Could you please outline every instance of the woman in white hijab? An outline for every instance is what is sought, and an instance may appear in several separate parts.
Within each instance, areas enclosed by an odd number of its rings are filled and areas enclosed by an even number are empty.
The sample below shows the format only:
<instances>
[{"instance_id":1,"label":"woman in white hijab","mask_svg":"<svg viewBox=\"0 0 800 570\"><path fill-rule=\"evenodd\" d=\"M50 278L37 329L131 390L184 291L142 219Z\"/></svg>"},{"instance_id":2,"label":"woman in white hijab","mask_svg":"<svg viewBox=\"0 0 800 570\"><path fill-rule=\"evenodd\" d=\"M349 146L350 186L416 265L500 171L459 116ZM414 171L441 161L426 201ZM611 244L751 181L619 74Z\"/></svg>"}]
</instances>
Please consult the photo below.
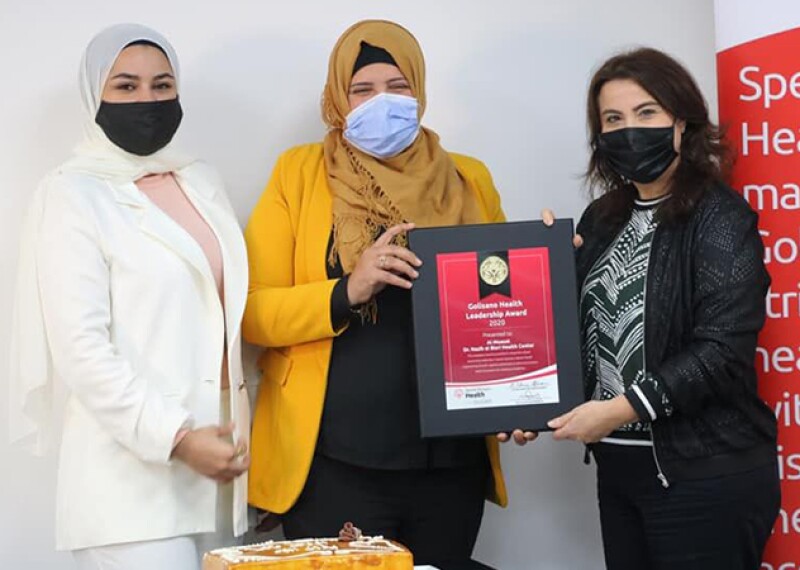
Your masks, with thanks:
<instances>
[{"instance_id":1,"label":"woman in white hijab","mask_svg":"<svg viewBox=\"0 0 800 570\"><path fill-rule=\"evenodd\" d=\"M158 33L140 25L122 24L102 31L88 44L80 70L81 89L87 114L86 136L74 156L41 182L23 228L11 358L11 437L43 453L51 428L54 379L62 381L67 393L61 436L56 517L57 549L73 551L80 569L198 569L201 551L227 543L246 530L246 481L249 411L241 364L239 328L247 292L247 260L240 229L218 176L208 166L175 153L169 145L182 117L178 94L179 65L171 45Z\"/></svg>"}]
</instances>

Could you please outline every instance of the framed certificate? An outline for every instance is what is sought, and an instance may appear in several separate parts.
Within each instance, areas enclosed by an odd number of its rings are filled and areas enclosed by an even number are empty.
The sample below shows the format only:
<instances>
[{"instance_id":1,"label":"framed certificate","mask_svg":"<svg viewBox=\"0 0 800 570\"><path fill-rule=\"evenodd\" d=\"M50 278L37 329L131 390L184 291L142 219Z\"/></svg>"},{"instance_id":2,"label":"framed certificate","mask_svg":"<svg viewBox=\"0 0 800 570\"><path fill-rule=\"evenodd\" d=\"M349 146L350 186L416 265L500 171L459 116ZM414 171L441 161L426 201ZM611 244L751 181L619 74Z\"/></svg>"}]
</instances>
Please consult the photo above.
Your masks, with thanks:
<instances>
[{"instance_id":1,"label":"framed certificate","mask_svg":"<svg viewBox=\"0 0 800 570\"><path fill-rule=\"evenodd\" d=\"M488 434L520 428L540 431L549 429L545 422L577 406L584 398L582 378L572 220L558 220L549 228L540 221L417 229L409 233L410 248L424 262L412 291L414 336L422 437Z\"/></svg>"}]
</instances>

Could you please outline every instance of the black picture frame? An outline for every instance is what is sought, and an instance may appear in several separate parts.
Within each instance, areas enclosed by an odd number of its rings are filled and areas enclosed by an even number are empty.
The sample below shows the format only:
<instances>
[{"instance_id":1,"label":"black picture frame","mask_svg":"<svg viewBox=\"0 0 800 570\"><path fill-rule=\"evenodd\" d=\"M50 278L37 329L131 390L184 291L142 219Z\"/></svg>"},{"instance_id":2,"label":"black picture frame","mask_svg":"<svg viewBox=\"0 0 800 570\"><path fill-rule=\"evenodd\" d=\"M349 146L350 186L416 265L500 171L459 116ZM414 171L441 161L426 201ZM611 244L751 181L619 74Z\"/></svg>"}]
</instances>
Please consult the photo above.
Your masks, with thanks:
<instances>
[{"instance_id":1,"label":"black picture frame","mask_svg":"<svg viewBox=\"0 0 800 570\"><path fill-rule=\"evenodd\" d=\"M573 240L574 228L572 219L559 219L550 227L539 221L531 221L414 229L409 234L409 248L424 262L412 289L413 330L421 433L423 437L466 436L507 432L517 428L536 431L548 431L547 421L570 410L584 401L580 341L579 317ZM469 409L447 410L445 390L442 327L440 320L439 279L436 255L446 253L496 251L545 246L548 250L559 395L558 402Z\"/></svg>"}]
</instances>

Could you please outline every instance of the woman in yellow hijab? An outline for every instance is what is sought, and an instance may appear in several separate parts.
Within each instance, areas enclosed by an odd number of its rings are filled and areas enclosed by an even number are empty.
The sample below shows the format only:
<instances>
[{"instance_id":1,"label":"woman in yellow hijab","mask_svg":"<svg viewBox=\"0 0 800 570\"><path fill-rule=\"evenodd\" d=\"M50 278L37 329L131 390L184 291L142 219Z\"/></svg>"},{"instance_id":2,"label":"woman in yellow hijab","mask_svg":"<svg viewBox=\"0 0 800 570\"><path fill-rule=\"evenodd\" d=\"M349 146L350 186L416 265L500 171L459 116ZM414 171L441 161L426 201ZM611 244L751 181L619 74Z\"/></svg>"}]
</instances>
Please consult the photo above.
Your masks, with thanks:
<instances>
[{"instance_id":1,"label":"woman in yellow hijab","mask_svg":"<svg viewBox=\"0 0 800 570\"><path fill-rule=\"evenodd\" d=\"M498 196L485 165L474 159L444 151L435 132L419 125L426 104L424 58L415 37L399 25L384 21L361 21L341 36L331 55L321 110L328 129L324 141L287 150L280 158L245 231L250 261L250 289L243 327L245 339L266 348L260 361L263 372L253 427L250 503L281 516L288 538L334 536L346 521L354 521L368 534L380 534L408 545L417 563L446 565L468 561L481 523L485 497L505 506L506 498L495 438L421 439L415 387L409 291L422 268L416 256L406 248L406 232L415 227L504 221Z\"/></svg>"}]
</instances>

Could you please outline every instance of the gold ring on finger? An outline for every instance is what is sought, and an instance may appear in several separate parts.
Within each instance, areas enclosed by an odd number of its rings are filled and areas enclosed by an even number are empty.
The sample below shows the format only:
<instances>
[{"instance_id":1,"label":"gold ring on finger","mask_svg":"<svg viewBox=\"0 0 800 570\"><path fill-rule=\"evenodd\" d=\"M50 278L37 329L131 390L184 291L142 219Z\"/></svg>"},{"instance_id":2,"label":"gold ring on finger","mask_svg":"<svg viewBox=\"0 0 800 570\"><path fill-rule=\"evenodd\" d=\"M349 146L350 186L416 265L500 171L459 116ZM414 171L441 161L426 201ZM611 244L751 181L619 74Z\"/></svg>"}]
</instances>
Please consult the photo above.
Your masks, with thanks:
<instances>
[{"instance_id":1,"label":"gold ring on finger","mask_svg":"<svg viewBox=\"0 0 800 570\"><path fill-rule=\"evenodd\" d=\"M378 259L379 267L383 269L384 268L386 267L387 263L387 258L385 255L381 255Z\"/></svg>"}]
</instances>

